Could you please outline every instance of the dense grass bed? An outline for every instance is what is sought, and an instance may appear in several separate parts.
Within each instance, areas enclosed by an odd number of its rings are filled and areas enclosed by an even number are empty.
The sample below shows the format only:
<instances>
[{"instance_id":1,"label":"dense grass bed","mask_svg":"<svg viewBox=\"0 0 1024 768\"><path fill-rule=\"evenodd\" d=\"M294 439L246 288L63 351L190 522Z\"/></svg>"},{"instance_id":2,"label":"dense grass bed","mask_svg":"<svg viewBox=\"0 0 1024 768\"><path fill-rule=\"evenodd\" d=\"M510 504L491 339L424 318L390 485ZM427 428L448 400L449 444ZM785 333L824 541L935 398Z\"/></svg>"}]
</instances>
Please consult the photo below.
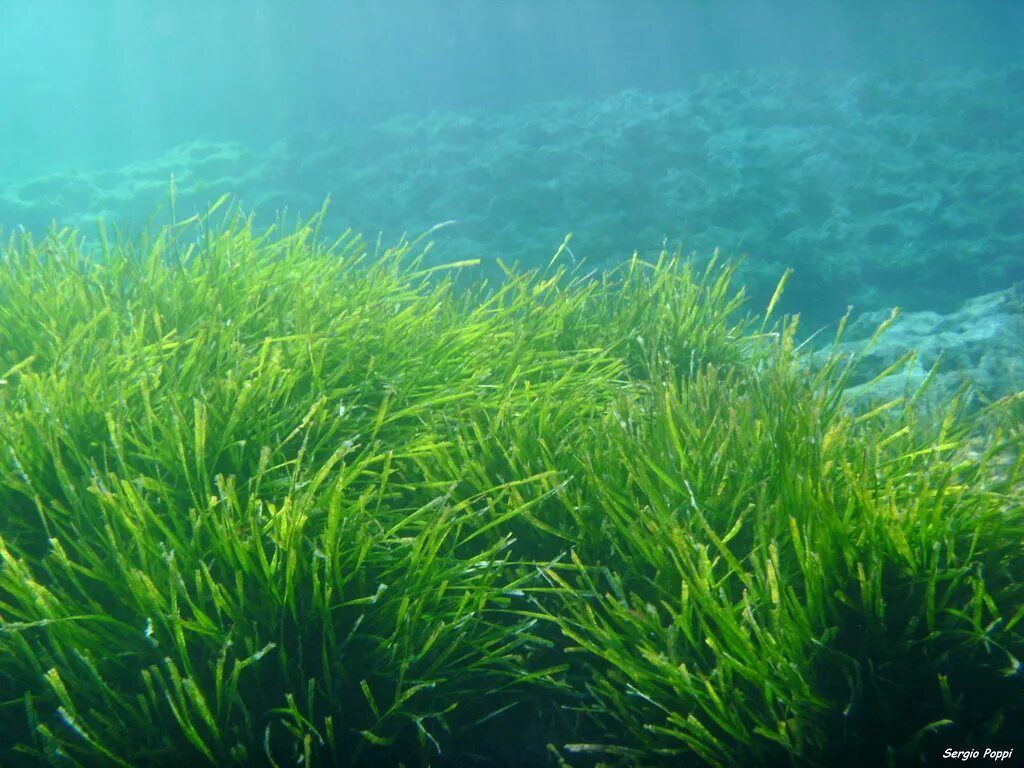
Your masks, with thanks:
<instances>
[{"instance_id":1,"label":"dense grass bed","mask_svg":"<svg viewBox=\"0 0 1024 768\"><path fill-rule=\"evenodd\" d=\"M290 233L254 231L250 221L231 215L195 219L128 242L102 236L87 247L73 231L9 238L0 262L0 756L3 765L638 765L905 765L938 761L944 747L1018 747L1024 714L1024 524L1021 395L978 409L964 397L939 407L920 389L895 402L847 405L843 392L857 359L806 357L795 345L795 319L748 316L728 265L695 269L669 254L588 276L561 251L546 269L459 291L470 265L425 270L421 242L370 248L348 235L328 247L313 222Z\"/></svg>"}]
</instances>

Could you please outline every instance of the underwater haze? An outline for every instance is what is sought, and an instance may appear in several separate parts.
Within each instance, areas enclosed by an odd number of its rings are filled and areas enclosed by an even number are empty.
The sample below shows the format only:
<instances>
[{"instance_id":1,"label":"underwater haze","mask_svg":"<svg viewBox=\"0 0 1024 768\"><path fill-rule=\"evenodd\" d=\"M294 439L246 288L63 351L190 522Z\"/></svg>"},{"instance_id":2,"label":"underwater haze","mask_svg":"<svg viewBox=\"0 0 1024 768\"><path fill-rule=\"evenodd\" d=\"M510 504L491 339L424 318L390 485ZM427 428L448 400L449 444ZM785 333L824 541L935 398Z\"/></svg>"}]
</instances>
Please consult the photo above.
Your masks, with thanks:
<instances>
[{"instance_id":1,"label":"underwater haze","mask_svg":"<svg viewBox=\"0 0 1024 768\"><path fill-rule=\"evenodd\" d=\"M725 76L750 70L777 75L829 73L838 80L864 74L897 85L925 80L944 68L968 70L1018 64L1024 11L1013 2L775 2L752 0L722 4L653 0L631 3L600 0L485 2L478 0L363 0L347 2L188 1L154 6L130 1L10 0L0 8L0 64L5 77L1 161L6 182L29 174L110 169L128 162L147 160L184 142L238 141L254 148L282 138L300 142L303 132L346 131L396 116L420 116L434 110L468 111L482 117L548 101L603 98L622 91L684 95L703 75Z\"/></svg>"}]
</instances>

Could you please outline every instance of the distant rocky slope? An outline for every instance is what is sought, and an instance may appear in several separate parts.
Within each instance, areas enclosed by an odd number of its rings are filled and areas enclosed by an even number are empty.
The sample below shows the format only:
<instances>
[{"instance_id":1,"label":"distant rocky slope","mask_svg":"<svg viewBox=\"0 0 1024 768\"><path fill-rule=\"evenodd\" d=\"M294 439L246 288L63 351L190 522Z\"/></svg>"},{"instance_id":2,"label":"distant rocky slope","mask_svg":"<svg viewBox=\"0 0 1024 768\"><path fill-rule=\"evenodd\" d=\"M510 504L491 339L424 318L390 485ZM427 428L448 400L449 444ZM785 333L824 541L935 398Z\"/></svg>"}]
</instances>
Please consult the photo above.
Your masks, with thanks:
<instances>
[{"instance_id":1,"label":"distant rocky slope","mask_svg":"<svg viewBox=\"0 0 1024 768\"><path fill-rule=\"evenodd\" d=\"M888 346L917 338L922 351L958 339L946 356L958 365L982 365L987 380L998 374L996 358L1020 356L1009 322L978 319L979 313L998 311L990 298L972 299L1024 280L1024 70L933 72L857 76L738 73L704 77L684 91L657 94L624 92L596 100L547 103L504 114L441 113L412 115L368 128L338 127L313 135L296 135L264 148L196 141L149 161L98 172L64 173L0 186L0 223L41 231L53 220L92 231L97 215L138 228L163 207L156 220L165 222L168 181L174 174L180 219L228 191L267 224L279 210L309 216L331 195L326 231L352 229L389 240L453 218L458 223L438 233L437 259L476 257L530 265L546 262L567 231L574 231L573 252L593 266L621 262L635 249L652 258L663 245L705 255L718 246L726 256L748 254L740 277L751 289L753 310L764 305L784 267L795 268L781 309L801 312L807 331L832 324L851 304L858 313L901 305L907 312L889 335ZM978 359L980 332L1003 339L999 351Z\"/></svg>"}]
</instances>

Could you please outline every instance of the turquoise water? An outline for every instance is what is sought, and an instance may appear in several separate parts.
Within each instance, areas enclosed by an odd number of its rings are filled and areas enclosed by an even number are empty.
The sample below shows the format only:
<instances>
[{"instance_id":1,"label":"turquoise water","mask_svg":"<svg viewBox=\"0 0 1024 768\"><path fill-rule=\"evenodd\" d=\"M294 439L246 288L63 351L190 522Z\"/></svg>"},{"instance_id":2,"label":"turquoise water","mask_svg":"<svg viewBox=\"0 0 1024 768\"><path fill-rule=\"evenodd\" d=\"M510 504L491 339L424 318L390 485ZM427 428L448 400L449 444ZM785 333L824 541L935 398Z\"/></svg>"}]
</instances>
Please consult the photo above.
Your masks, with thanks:
<instances>
[{"instance_id":1,"label":"turquoise water","mask_svg":"<svg viewBox=\"0 0 1024 768\"><path fill-rule=\"evenodd\" d=\"M437 258L544 264L569 231L573 256L595 267L678 247L705 257L715 248L744 262L754 310L764 305L783 269L794 268L783 309L801 313L807 333L831 327L850 305L856 314L891 308L951 316L970 300L1010 288L1024 278L1024 62L1016 47L1024 27L1024 5L1008 2L637 2L300 2L140 3L13 0L0 6L0 62L5 79L0 139L0 224L42 232L53 221L94 233L96 217L137 228L166 206L169 179L174 177L180 213L198 210L228 191L267 224L281 211L309 216L330 196L328 230L352 229L389 240L453 219L438 235ZM1018 292L992 326L1002 357L1014 357L1024 330Z\"/></svg>"}]
</instances>

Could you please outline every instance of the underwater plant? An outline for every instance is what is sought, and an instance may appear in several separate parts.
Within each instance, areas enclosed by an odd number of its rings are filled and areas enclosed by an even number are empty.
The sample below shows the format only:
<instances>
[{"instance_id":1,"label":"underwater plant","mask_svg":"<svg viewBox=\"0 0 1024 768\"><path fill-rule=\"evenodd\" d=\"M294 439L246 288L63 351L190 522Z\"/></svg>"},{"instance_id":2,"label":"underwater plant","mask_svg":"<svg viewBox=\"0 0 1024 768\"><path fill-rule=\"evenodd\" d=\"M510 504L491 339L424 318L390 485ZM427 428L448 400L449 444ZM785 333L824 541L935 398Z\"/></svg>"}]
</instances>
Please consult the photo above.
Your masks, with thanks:
<instances>
[{"instance_id":1,"label":"underwater plant","mask_svg":"<svg viewBox=\"0 0 1024 768\"><path fill-rule=\"evenodd\" d=\"M316 218L293 229L256 230L251 218L212 211L135 239L101 233L95 244L68 230L10 236L0 258L0 755L3 765L432 765L815 765L914 764L941 742L1011 744L1024 717L1020 665L1024 612L1021 394L969 411L962 398L939 408L918 389L895 401L849 407L844 393L857 359L809 357L796 342L796 319L771 319L779 291L761 318L745 317L732 266L713 259L703 268L669 253L596 276L562 264L561 249L545 270L505 269L502 281L457 290L452 274L473 264L429 266L423 238L372 250L351 232L325 243Z\"/></svg>"}]
</instances>

